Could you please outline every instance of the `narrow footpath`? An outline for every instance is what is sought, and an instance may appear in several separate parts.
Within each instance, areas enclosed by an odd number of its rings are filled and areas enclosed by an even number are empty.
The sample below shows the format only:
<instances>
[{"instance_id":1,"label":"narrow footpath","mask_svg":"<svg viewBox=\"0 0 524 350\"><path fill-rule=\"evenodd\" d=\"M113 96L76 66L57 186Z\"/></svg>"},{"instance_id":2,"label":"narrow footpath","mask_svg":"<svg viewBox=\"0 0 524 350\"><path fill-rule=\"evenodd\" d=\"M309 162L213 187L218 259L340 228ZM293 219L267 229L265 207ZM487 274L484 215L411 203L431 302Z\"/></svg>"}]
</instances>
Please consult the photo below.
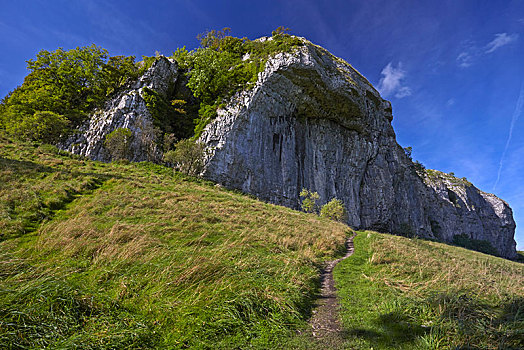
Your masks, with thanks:
<instances>
[{"instance_id":1,"label":"narrow footpath","mask_svg":"<svg viewBox=\"0 0 524 350\"><path fill-rule=\"evenodd\" d=\"M338 263L352 255L354 250L353 240L354 235L346 240L346 253L342 258L327 262L321 274L321 294L315 305L310 322L313 337L327 348L334 349L342 346L344 342L344 332L339 317L339 313L340 305L337 299L333 276L333 269Z\"/></svg>"}]
</instances>

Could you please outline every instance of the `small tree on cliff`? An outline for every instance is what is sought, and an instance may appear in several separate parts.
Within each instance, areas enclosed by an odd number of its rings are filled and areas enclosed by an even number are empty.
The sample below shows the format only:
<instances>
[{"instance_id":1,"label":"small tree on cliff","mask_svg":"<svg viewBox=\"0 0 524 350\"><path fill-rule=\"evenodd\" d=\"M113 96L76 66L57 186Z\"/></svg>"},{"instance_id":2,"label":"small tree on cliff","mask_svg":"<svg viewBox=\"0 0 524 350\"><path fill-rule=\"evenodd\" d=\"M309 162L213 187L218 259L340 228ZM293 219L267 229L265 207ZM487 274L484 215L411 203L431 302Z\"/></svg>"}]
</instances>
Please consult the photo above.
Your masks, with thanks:
<instances>
[{"instance_id":1,"label":"small tree on cliff","mask_svg":"<svg viewBox=\"0 0 524 350\"><path fill-rule=\"evenodd\" d=\"M104 143L105 148L107 149L111 156L111 160L116 160L127 159L130 154L130 146L133 137L133 133L129 129L125 128L117 128L106 136Z\"/></svg>"},{"instance_id":2,"label":"small tree on cliff","mask_svg":"<svg viewBox=\"0 0 524 350\"><path fill-rule=\"evenodd\" d=\"M176 170L180 171L186 175L197 176L201 173L204 168L205 162L205 158L207 154L207 149L205 144L201 142L188 139L179 141L175 145L175 150L168 151L164 155L164 161L172 164Z\"/></svg>"},{"instance_id":3,"label":"small tree on cliff","mask_svg":"<svg viewBox=\"0 0 524 350\"><path fill-rule=\"evenodd\" d=\"M311 192L310 190L303 188L299 195L302 199L302 203L301 206L303 211L307 213L315 213L318 211L318 207L316 203L317 201L320 197L318 193L316 192Z\"/></svg>"}]
</instances>

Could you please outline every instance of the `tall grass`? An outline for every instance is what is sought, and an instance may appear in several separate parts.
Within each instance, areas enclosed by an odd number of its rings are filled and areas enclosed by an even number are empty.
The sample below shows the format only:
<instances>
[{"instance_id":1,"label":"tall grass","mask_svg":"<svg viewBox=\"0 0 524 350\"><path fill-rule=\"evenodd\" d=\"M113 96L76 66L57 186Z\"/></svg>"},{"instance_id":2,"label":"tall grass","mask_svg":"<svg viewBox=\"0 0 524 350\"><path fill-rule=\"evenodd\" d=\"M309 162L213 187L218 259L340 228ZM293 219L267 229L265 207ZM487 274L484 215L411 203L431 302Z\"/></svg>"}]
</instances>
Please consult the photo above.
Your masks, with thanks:
<instances>
[{"instance_id":1,"label":"tall grass","mask_svg":"<svg viewBox=\"0 0 524 350\"><path fill-rule=\"evenodd\" d=\"M314 216L257 201L241 194L216 187L211 183L182 176L166 168L148 163L128 164L123 162L106 164L77 159L50 149L44 149L27 144L5 144L11 147L1 147L2 172L16 171L18 179L9 178L14 187L4 187L7 196L37 185L47 190L36 192L42 202L56 197L39 194L81 184L88 177L96 179L97 186L79 190L43 217L32 218L33 232L6 237L0 244L0 348L193 348L214 348L277 347L297 329L305 325L318 285L319 263L340 253L349 230L346 226ZM4 225L11 225L17 216L5 217ZM28 211L38 213L46 206L40 205ZM64 177L52 179L53 173Z\"/></svg>"},{"instance_id":2,"label":"tall grass","mask_svg":"<svg viewBox=\"0 0 524 350\"><path fill-rule=\"evenodd\" d=\"M335 268L335 276L343 307L342 317L349 334L348 346L353 348L398 349L524 349L524 265L476 252L435 242L368 232L358 234L355 243L355 254Z\"/></svg>"}]
</instances>

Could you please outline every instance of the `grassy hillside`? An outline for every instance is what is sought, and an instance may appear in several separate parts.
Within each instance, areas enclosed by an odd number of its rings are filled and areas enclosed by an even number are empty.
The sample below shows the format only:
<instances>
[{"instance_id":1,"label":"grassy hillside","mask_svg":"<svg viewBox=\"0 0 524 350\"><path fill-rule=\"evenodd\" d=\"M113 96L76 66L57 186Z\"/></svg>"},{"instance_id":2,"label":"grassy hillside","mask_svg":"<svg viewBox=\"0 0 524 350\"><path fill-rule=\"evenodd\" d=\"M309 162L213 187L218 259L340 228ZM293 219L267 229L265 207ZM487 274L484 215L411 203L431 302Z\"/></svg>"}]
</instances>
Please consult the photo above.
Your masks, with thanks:
<instances>
[{"instance_id":1,"label":"grassy hillside","mask_svg":"<svg viewBox=\"0 0 524 350\"><path fill-rule=\"evenodd\" d=\"M324 347L304 331L318 287L319 264L340 254L350 230L345 225L281 207L267 204L207 182L183 176L167 168L149 163L103 163L90 161L62 152L51 146L14 142L0 138L0 349L32 348L89 349L144 348L290 348L317 349ZM346 332L346 343L338 346L355 349L524 349L524 265L460 248L433 242L363 231L355 238L355 254L335 267L335 277L342 305L341 316Z\"/></svg>"},{"instance_id":2,"label":"grassy hillside","mask_svg":"<svg viewBox=\"0 0 524 350\"><path fill-rule=\"evenodd\" d=\"M304 326L318 285L318 265L340 252L349 230L345 225L255 200L240 194L217 187L210 183L181 176L164 167L150 164L102 163L84 160L61 152L50 146L40 146L0 139L0 348L81 348L85 349L134 348L221 348L277 346L296 329Z\"/></svg>"},{"instance_id":3,"label":"grassy hillside","mask_svg":"<svg viewBox=\"0 0 524 350\"><path fill-rule=\"evenodd\" d=\"M342 319L348 335L347 347L356 349L524 349L524 265L519 263L435 242L361 231L355 239L355 254L335 267L335 278L343 306Z\"/></svg>"}]
</instances>

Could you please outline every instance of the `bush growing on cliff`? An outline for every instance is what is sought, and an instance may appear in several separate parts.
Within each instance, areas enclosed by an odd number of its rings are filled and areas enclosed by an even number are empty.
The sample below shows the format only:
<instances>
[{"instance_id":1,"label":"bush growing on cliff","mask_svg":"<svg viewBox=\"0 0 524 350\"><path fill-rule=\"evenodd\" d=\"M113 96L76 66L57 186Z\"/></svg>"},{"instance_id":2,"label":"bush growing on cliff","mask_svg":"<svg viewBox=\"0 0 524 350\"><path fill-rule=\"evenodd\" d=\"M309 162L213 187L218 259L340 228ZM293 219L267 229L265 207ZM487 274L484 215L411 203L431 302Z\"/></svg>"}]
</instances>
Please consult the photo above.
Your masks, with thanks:
<instances>
[{"instance_id":1,"label":"bush growing on cliff","mask_svg":"<svg viewBox=\"0 0 524 350\"><path fill-rule=\"evenodd\" d=\"M175 144L175 150L170 150L164 154L164 161L173 165L175 169L187 175L198 176L203 170L205 163L205 159L207 152L206 146L204 143L194 140L186 139L180 141Z\"/></svg>"},{"instance_id":2,"label":"bush growing on cliff","mask_svg":"<svg viewBox=\"0 0 524 350\"><path fill-rule=\"evenodd\" d=\"M130 146L133 137L133 133L129 129L125 128L118 128L113 131L106 136L104 143L105 148L107 149L111 156L112 160L116 160L127 159L130 155Z\"/></svg>"},{"instance_id":3,"label":"bush growing on cliff","mask_svg":"<svg viewBox=\"0 0 524 350\"><path fill-rule=\"evenodd\" d=\"M213 30L198 36L201 47L189 53L185 47L177 50L172 57L178 62L180 67L186 71L189 78L187 85L201 102L198 120L195 121L195 139L199 136L204 127L215 117L217 108L229 98L240 90L252 87L256 81L259 73L264 70L267 59L274 53L288 51L297 46L304 45L301 40L288 34L287 29L280 27L273 32L271 39L252 41L246 38L238 38L230 35L230 28L225 28L221 30Z\"/></svg>"},{"instance_id":4,"label":"bush growing on cliff","mask_svg":"<svg viewBox=\"0 0 524 350\"><path fill-rule=\"evenodd\" d=\"M346 219L347 215L345 207L342 201L335 198L321 207L320 216L325 217L337 221L342 222Z\"/></svg>"}]
</instances>

